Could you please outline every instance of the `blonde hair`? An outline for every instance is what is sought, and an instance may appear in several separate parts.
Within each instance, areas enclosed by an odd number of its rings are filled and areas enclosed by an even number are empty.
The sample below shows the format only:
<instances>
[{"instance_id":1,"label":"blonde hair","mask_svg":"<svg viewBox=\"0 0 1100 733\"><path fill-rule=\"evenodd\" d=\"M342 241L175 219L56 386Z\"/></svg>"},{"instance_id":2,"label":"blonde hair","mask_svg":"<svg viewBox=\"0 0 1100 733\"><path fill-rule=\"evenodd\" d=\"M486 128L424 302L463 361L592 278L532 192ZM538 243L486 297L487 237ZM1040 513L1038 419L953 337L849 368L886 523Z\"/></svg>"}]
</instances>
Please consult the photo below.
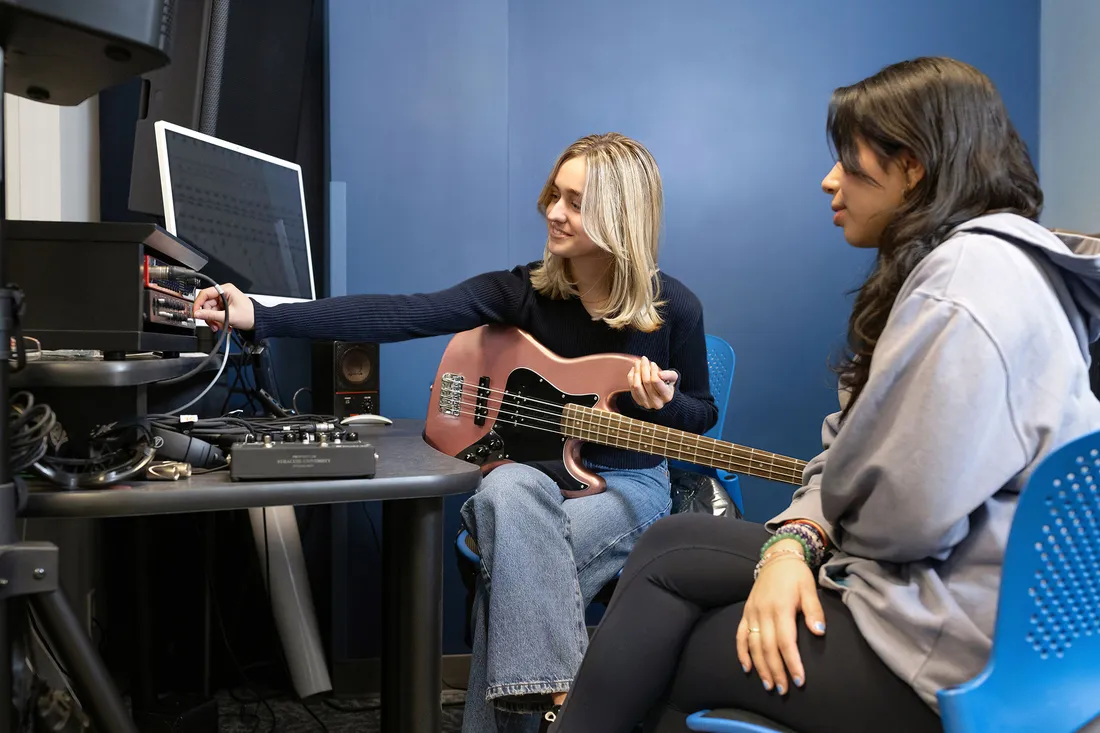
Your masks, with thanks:
<instances>
[{"instance_id":1,"label":"blonde hair","mask_svg":"<svg viewBox=\"0 0 1100 733\"><path fill-rule=\"evenodd\" d=\"M613 258L610 293L605 303L594 315L613 328L631 327L644 332L652 332L661 326L662 320L657 308L661 307L657 259L663 204L662 184L658 167L653 157L643 145L618 133L582 137L566 149L556 162L538 199L539 210L545 216L554 199L554 183L561 166L570 159L581 157L586 161L586 178L581 200L581 221L587 236ZM551 253L548 240L542 265L531 273L531 283L538 293L551 298L562 299L580 295L569 276L567 262Z\"/></svg>"}]
</instances>

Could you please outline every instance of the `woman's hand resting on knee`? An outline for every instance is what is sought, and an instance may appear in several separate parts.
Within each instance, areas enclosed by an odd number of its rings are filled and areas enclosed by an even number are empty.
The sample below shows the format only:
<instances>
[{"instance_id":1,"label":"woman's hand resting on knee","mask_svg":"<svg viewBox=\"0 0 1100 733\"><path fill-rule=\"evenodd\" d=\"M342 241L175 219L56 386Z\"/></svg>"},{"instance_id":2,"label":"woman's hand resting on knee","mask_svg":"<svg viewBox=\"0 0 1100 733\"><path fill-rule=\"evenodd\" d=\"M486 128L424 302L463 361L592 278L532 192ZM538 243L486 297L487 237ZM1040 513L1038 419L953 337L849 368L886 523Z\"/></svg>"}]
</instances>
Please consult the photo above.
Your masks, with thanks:
<instances>
[{"instance_id":1,"label":"woman's hand resting on knee","mask_svg":"<svg viewBox=\"0 0 1100 733\"><path fill-rule=\"evenodd\" d=\"M825 634L825 617L817 592L818 588L814 573L801 557L803 547L795 540L784 540L771 547L746 602L742 619L737 630L737 649L739 661L747 674L755 667L766 689L771 690L773 685L781 695L788 691L787 672L795 685L801 687L806 678L797 646L797 616L800 611L809 630L819 636Z\"/></svg>"}]
</instances>

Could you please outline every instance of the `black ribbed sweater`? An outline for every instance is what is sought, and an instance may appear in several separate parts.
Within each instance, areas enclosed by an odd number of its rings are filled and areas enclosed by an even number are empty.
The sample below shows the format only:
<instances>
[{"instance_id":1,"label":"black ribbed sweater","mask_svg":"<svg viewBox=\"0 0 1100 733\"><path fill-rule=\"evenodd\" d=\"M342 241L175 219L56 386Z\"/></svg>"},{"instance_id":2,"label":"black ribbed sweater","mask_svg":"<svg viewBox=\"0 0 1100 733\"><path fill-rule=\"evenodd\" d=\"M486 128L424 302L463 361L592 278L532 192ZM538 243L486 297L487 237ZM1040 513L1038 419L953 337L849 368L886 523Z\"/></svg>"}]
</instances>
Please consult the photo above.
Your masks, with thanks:
<instances>
[{"instance_id":1,"label":"black ribbed sweater","mask_svg":"<svg viewBox=\"0 0 1100 733\"><path fill-rule=\"evenodd\" d=\"M279 336L383 343L457 333L490 323L513 325L524 330L559 356L570 358L602 353L623 353L647 357L662 368L674 369L680 374L674 398L660 410L652 411L639 407L628 394L621 395L617 406L621 413L668 427L702 434L716 422L718 412L710 391L702 307L697 297L677 280L661 273L662 326L650 334L631 329L613 329L601 321L594 321L577 297L555 301L536 292L530 282L530 273L540 262L476 276L446 290L428 294L400 295L352 295L270 307L255 305L255 327L257 339ZM583 456L593 463L614 468L642 468L655 466L661 459L615 448L586 444Z\"/></svg>"}]
</instances>

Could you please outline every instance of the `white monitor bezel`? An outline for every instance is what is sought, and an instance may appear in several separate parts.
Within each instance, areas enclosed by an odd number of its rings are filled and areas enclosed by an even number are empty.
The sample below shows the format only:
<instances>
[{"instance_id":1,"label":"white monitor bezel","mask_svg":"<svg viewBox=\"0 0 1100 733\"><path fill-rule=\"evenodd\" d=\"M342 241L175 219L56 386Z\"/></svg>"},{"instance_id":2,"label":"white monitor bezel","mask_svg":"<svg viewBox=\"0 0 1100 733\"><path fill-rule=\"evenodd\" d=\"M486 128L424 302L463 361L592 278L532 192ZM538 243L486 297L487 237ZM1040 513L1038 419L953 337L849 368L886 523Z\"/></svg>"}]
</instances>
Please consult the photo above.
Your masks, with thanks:
<instances>
[{"instance_id":1,"label":"white monitor bezel","mask_svg":"<svg viewBox=\"0 0 1100 733\"><path fill-rule=\"evenodd\" d=\"M245 292L244 294L263 306L272 306L287 303L306 302L317 298L309 235L305 195L301 168L298 164L210 136L179 125L162 120L157 120L154 125L166 230L173 235L177 236L170 166L166 140L166 132L170 131L261 160L293 170L297 176L302 209L302 215L309 279L310 299L268 295L263 293ZM202 250L201 243L193 243Z\"/></svg>"}]
</instances>

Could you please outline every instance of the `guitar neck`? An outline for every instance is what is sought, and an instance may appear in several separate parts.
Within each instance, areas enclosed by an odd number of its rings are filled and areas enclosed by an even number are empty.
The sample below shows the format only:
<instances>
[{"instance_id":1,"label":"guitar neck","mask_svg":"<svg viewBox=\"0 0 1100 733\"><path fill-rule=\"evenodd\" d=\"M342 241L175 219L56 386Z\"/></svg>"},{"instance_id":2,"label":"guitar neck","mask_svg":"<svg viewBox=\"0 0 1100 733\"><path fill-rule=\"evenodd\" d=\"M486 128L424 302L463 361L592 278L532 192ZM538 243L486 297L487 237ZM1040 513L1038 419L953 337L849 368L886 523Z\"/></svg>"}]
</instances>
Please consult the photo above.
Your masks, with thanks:
<instances>
[{"instance_id":1,"label":"guitar neck","mask_svg":"<svg viewBox=\"0 0 1100 733\"><path fill-rule=\"evenodd\" d=\"M657 425L609 411L596 409L576 404L567 404L563 413L562 428L565 435L585 441L664 457L800 486L806 461Z\"/></svg>"}]
</instances>

